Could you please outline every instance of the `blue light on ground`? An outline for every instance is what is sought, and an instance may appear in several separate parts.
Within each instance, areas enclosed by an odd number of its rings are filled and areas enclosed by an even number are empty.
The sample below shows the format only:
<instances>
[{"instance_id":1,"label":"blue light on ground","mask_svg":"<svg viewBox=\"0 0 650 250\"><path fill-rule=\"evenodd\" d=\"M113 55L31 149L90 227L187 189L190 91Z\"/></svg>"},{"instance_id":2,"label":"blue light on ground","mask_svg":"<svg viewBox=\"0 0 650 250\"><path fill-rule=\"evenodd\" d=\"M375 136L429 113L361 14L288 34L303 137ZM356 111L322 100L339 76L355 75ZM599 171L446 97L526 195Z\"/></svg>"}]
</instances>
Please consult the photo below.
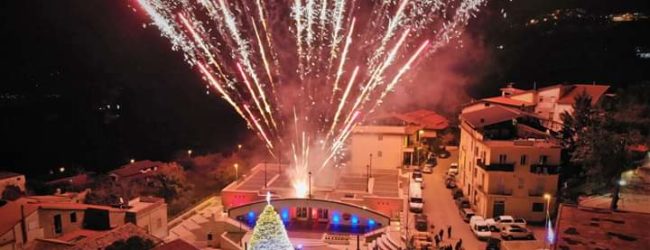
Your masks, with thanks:
<instances>
[{"instance_id":1,"label":"blue light on ground","mask_svg":"<svg viewBox=\"0 0 650 250\"><path fill-rule=\"evenodd\" d=\"M333 214L332 216L332 220L334 224L338 224L340 222L340 218L338 214Z\"/></svg>"},{"instance_id":2,"label":"blue light on ground","mask_svg":"<svg viewBox=\"0 0 650 250\"><path fill-rule=\"evenodd\" d=\"M372 219L368 219L368 226L372 227L375 226L375 221Z\"/></svg>"},{"instance_id":3,"label":"blue light on ground","mask_svg":"<svg viewBox=\"0 0 650 250\"><path fill-rule=\"evenodd\" d=\"M251 210L248 214L248 218L250 219L254 219L255 217L255 213L252 211Z\"/></svg>"}]
</instances>

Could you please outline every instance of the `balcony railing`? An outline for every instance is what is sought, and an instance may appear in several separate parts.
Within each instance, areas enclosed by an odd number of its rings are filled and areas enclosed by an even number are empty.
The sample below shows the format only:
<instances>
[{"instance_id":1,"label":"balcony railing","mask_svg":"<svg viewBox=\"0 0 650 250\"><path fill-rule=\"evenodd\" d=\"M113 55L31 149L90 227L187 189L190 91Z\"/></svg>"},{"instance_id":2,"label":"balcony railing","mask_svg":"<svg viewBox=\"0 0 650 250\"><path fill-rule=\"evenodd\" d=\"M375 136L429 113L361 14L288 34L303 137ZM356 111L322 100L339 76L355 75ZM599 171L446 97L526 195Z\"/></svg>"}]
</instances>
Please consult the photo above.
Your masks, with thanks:
<instances>
[{"instance_id":1,"label":"balcony railing","mask_svg":"<svg viewBox=\"0 0 650 250\"><path fill-rule=\"evenodd\" d=\"M530 167L530 172L534 174L538 174L542 175L546 174L547 175L554 175L559 173L559 166L555 165L539 164L532 164Z\"/></svg>"},{"instance_id":2,"label":"balcony railing","mask_svg":"<svg viewBox=\"0 0 650 250\"><path fill-rule=\"evenodd\" d=\"M513 172L514 170L515 163L496 163L486 164L483 160L479 159L477 159L477 161L476 165L487 171L500 171Z\"/></svg>"}]
</instances>

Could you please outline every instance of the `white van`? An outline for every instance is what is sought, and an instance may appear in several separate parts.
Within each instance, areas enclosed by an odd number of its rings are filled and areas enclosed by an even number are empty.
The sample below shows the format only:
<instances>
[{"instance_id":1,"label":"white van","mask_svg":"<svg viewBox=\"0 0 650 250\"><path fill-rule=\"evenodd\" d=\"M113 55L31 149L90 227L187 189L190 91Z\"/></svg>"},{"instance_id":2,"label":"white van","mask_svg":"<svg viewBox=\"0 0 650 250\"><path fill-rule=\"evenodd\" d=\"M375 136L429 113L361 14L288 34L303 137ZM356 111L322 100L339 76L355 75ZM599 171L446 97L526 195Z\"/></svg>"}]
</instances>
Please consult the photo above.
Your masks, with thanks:
<instances>
[{"instance_id":1,"label":"white van","mask_svg":"<svg viewBox=\"0 0 650 250\"><path fill-rule=\"evenodd\" d=\"M420 183L416 182L411 182L409 189L409 210L412 212L420 213L423 209L423 203L421 187Z\"/></svg>"}]
</instances>

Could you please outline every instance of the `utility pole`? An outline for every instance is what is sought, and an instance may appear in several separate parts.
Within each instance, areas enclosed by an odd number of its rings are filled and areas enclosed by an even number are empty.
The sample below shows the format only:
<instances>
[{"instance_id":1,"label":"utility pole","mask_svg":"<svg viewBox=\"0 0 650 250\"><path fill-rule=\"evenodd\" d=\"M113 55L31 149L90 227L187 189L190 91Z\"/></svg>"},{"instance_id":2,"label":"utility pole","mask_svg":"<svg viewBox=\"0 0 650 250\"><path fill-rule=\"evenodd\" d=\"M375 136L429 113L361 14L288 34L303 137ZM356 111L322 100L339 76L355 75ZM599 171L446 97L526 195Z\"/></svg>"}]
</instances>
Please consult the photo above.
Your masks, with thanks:
<instances>
[{"instance_id":1,"label":"utility pole","mask_svg":"<svg viewBox=\"0 0 650 250\"><path fill-rule=\"evenodd\" d=\"M264 187L267 188L267 163L265 160L264 165Z\"/></svg>"}]
</instances>

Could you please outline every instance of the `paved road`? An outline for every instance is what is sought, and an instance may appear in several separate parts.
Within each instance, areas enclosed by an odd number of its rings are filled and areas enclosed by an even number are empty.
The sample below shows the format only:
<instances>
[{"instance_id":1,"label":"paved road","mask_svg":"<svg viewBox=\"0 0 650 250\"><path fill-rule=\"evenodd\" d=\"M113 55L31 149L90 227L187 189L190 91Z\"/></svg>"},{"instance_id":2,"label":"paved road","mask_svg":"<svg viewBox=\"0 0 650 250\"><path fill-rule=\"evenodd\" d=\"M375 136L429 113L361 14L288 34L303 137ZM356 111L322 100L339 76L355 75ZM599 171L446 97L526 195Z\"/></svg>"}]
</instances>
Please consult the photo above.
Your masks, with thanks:
<instances>
[{"instance_id":1,"label":"paved road","mask_svg":"<svg viewBox=\"0 0 650 250\"><path fill-rule=\"evenodd\" d=\"M468 250L481 250L485 248L485 242L479 241L471 232L468 224L464 222L458 212L458 209L453 200L450 190L445 187L443 179L446 172L452 162L456 162L458 158L457 150L450 150L451 156L446 159L438 159L438 164L434 169L433 174L423 174L425 187L423 191L424 203L424 213L429 217L429 223L435 225L434 231L437 233L440 229L445 229L444 236L445 242L454 246L461 237L463 241L463 247ZM450 224L452 228L452 239L447 238L447 228Z\"/></svg>"}]
</instances>

